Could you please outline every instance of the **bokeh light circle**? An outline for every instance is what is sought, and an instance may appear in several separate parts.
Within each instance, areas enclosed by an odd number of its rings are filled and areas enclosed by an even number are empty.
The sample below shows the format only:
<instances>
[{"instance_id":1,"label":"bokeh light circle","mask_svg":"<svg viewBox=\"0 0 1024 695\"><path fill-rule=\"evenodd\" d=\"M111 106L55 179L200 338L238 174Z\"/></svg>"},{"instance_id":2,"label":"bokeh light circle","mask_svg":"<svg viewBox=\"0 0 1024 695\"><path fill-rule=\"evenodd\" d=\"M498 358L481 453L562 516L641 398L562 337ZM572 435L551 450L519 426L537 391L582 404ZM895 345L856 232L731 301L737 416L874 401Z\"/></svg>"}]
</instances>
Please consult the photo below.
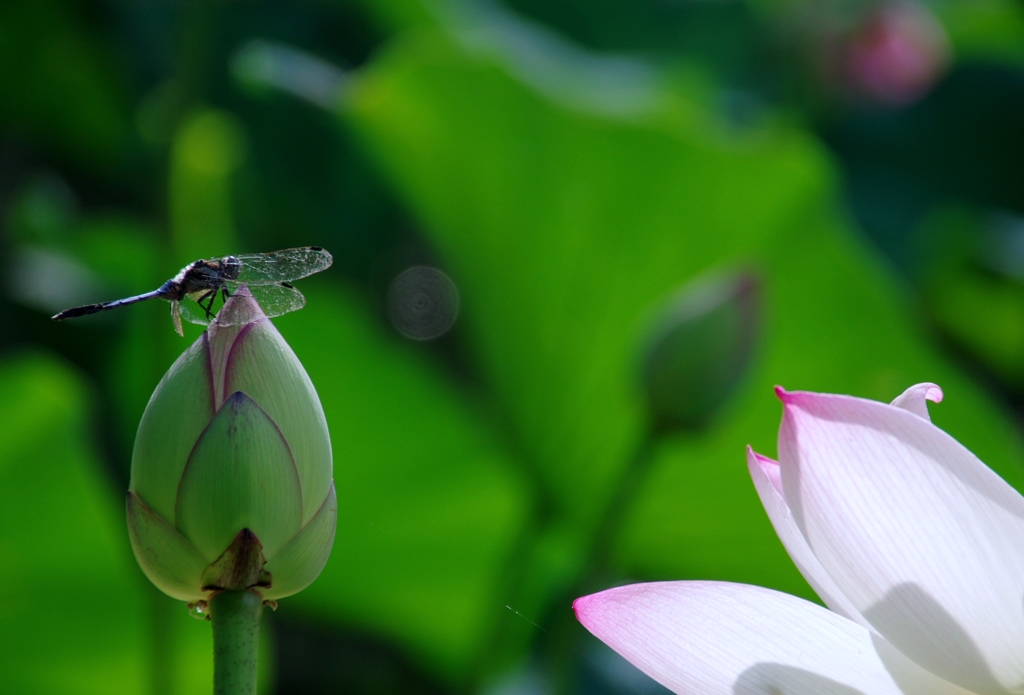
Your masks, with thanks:
<instances>
[{"instance_id":1,"label":"bokeh light circle","mask_svg":"<svg viewBox=\"0 0 1024 695\"><path fill-rule=\"evenodd\" d=\"M414 266L403 271L391 282L387 297L387 314L392 325L405 336L411 339L424 341L434 339L446 333L456 321L459 309L459 295L456 285L443 271L427 266Z\"/></svg>"}]
</instances>

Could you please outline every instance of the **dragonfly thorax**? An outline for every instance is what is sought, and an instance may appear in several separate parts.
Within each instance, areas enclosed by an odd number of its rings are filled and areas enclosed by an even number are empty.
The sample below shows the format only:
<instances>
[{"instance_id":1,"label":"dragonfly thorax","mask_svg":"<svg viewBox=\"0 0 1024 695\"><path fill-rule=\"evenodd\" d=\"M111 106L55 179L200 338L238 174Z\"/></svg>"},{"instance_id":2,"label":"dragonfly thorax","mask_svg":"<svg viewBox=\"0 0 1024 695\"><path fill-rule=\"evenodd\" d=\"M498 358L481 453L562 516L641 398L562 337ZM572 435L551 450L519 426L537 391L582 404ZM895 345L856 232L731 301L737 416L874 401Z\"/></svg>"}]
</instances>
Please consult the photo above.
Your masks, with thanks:
<instances>
[{"instance_id":1,"label":"dragonfly thorax","mask_svg":"<svg viewBox=\"0 0 1024 695\"><path fill-rule=\"evenodd\" d=\"M184 294L188 295L198 291L216 289L222 287L226 278L222 270L222 261L213 261L199 260L187 266L178 282L182 285Z\"/></svg>"}]
</instances>

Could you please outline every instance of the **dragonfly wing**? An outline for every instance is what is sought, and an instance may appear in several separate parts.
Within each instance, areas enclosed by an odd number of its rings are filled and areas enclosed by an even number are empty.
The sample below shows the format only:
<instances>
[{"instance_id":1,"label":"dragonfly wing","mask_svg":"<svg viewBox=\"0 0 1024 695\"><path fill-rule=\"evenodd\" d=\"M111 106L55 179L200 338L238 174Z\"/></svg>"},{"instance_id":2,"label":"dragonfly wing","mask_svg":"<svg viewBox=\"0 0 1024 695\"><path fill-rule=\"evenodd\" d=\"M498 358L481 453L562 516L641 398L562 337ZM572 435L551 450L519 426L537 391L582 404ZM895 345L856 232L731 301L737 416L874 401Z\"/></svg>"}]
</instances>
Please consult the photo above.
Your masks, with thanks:
<instances>
[{"instance_id":1,"label":"dragonfly wing","mask_svg":"<svg viewBox=\"0 0 1024 695\"><path fill-rule=\"evenodd\" d=\"M249 286L249 290L267 317L276 317L302 308L305 304L305 299L301 292L290 286L282 284L275 284L271 285L259 285ZM218 317L218 322L222 325L234 325L232 318L228 316Z\"/></svg>"},{"instance_id":2,"label":"dragonfly wing","mask_svg":"<svg viewBox=\"0 0 1024 695\"><path fill-rule=\"evenodd\" d=\"M262 254L250 254L236 256L242 263L237 282L253 285L268 285L300 279L324 270L331 266L333 259L329 252L319 247L301 247Z\"/></svg>"}]
</instances>

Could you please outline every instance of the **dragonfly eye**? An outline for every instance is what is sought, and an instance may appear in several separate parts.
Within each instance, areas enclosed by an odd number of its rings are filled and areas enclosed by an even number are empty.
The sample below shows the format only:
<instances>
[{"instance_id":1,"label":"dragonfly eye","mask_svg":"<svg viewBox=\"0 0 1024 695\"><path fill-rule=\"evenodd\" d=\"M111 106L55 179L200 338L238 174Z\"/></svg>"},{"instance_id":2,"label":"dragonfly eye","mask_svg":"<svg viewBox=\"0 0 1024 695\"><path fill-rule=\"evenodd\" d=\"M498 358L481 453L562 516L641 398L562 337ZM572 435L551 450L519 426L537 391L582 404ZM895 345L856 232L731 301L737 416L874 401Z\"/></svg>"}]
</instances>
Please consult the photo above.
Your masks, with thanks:
<instances>
[{"instance_id":1,"label":"dragonfly eye","mask_svg":"<svg viewBox=\"0 0 1024 695\"><path fill-rule=\"evenodd\" d=\"M242 267L242 263L236 256L228 256L223 262L221 272L224 278L230 280L234 280L238 278Z\"/></svg>"}]
</instances>

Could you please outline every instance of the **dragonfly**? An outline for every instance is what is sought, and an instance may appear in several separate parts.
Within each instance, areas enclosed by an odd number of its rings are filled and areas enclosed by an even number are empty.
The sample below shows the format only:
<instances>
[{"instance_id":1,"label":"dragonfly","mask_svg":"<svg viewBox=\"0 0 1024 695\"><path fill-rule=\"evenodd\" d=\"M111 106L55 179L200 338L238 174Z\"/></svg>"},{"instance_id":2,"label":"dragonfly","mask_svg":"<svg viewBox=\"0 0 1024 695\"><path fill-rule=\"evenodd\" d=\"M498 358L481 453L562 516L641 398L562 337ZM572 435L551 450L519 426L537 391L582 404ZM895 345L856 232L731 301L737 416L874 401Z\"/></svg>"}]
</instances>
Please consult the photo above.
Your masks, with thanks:
<instances>
[{"instance_id":1,"label":"dragonfly","mask_svg":"<svg viewBox=\"0 0 1024 695\"><path fill-rule=\"evenodd\" d=\"M173 325L177 333L183 335L181 318L203 326L215 322L221 325L232 325L232 316L219 316L217 309L244 284L268 317L279 316L302 308L305 304L305 297L289 283L324 270L331 266L333 259L329 252L317 245L257 254L244 254L197 260L182 268L179 273L155 290L126 298L67 309L53 316L53 320L63 320L92 314L151 299L158 298L170 301Z\"/></svg>"}]
</instances>

